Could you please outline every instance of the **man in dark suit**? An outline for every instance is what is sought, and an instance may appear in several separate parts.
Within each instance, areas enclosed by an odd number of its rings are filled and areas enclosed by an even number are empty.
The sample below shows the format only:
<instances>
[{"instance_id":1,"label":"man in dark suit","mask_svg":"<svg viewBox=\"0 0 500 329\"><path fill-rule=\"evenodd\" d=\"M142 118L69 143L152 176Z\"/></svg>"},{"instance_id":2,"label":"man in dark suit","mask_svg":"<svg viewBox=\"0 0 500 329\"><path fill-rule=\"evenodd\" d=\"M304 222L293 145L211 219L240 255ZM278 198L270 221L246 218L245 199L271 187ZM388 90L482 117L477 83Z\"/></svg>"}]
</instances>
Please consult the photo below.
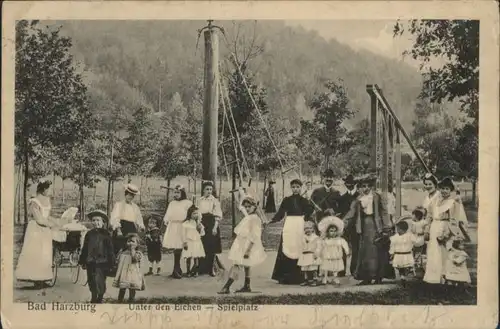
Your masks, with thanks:
<instances>
[{"instance_id":1,"label":"man in dark suit","mask_svg":"<svg viewBox=\"0 0 500 329\"><path fill-rule=\"evenodd\" d=\"M316 210L316 214L318 222L322 219L325 210L332 209L336 214L340 212L339 200L341 195L337 190L333 188L334 175L332 169L327 169L323 175L324 186L318 188L313 191L311 195L311 199L315 206ZM321 209L317 209L316 206L320 208Z\"/></svg>"},{"instance_id":2,"label":"man in dark suit","mask_svg":"<svg viewBox=\"0 0 500 329\"><path fill-rule=\"evenodd\" d=\"M340 197L339 202L340 213L342 219L348 212L352 204L357 198L359 194L356 187L356 183L352 175L348 175L347 177L343 179L346 188L346 192ZM356 265L359 239L354 227L346 227L344 231L344 237L351 247L352 253L350 269L350 272L353 273ZM344 266L346 266L347 260L347 256L344 252L343 260L344 262ZM345 271L343 271L338 274L340 276L345 276Z\"/></svg>"}]
</instances>

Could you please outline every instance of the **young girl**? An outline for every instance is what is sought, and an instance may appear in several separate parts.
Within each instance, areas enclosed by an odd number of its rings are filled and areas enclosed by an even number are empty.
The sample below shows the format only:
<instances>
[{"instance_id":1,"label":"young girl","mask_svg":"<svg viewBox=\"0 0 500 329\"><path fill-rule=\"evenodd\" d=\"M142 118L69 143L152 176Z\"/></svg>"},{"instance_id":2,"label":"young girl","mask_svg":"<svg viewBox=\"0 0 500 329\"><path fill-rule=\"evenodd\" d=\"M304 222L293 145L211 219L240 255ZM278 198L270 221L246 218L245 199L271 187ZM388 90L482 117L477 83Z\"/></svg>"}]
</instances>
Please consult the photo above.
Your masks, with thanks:
<instances>
[{"instance_id":1,"label":"young girl","mask_svg":"<svg viewBox=\"0 0 500 329\"><path fill-rule=\"evenodd\" d=\"M148 261L150 262L149 271L144 275L153 275L154 266L156 268L156 275L160 274L160 264L162 257L162 239L160 230L155 219L151 218L148 223L148 230L146 234L146 241Z\"/></svg>"},{"instance_id":2,"label":"young girl","mask_svg":"<svg viewBox=\"0 0 500 329\"><path fill-rule=\"evenodd\" d=\"M320 238L316 235L313 222L307 221L304 225L304 236L302 248L302 254L299 256L298 263L304 275L304 282L300 284L303 286L309 285L310 286L316 286L316 275L318 268L318 252L320 244Z\"/></svg>"},{"instance_id":3,"label":"young girl","mask_svg":"<svg viewBox=\"0 0 500 329\"><path fill-rule=\"evenodd\" d=\"M180 263L183 247L183 242L182 238L183 228L183 223L186 218L187 210L192 206L192 202L187 199L186 191L182 185L176 185L173 191L173 200L169 203L164 218L164 223L167 227L163 240L163 247L167 249L174 249L174 265L171 277L177 279L182 278L181 261Z\"/></svg>"},{"instance_id":4,"label":"young girl","mask_svg":"<svg viewBox=\"0 0 500 329\"><path fill-rule=\"evenodd\" d=\"M233 265L229 273L229 277L219 294L226 294L230 293L230 287L237 278L241 268L244 268L245 277L244 286L235 292L251 292L250 281L250 268L262 262L266 257L265 251L261 241L262 227L262 223L261 219L257 214L258 202L252 197L248 195L245 196L242 190L240 190L241 201L242 200L240 209L244 213L245 217L239 223L234 230L236 237L232 245L227 258L232 261Z\"/></svg>"},{"instance_id":5,"label":"young girl","mask_svg":"<svg viewBox=\"0 0 500 329\"><path fill-rule=\"evenodd\" d=\"M144 278L140 270L140 263L143 256L141 252L137 248L139 244L139 237L137 233L131 233L127 235L126 248L121 250L118 255L118 266L116 275L112 286L119 288L118 302L122 302L125 295L126 289L129 289L129 302L133 302L135 297L136 290L145 290L145 283Z\"/></svg>"},{"instance_id":6,"label":"young girl","mask_svg":"<svg viewBox=\"0 0 500 329\"><path fill-rule=\"evenodd\" d=\"M471 282L469 271L468 272L466 261L468 257L467 253L464 250L464 241L460 239L455 239L457 240L453 240L451 249L449 250L448 257L446 261L445 270L445 278L446 282L455 286L461 286L463 287Z\"/></svg>"},{"instance_id":7,"label":"young girl","mask_svg":"<svg viewBox=\"0 0 500 329\"><path fill-rule=\"evenodd\" d=\"M425 221L426 212L425 208L420 206L414 209L412 213L411 232L414 235L415 241L413 249L413 253L414 257L416 274L418 273L419 277L423 277L425 270L425 264L424 260L425 254L425 233L427 229L428 224L426 220Z\"/></svg>"},{"instance_id":8,"label":"young girl","mask_svg":"<svg viewBox=\"0 0 500 329\"><path fill-rule=\"evenodd\" d=\"M393 259L392 261L392 265L399 273L401 281L404 284L408 275L413 271L414 261L412 250L415 242L415 238L413 234L408 231L409 227L407 220L401 220L396 223L396 234L390 237L390 246L389 253Z\"/></svg>"},{"instance_id":9,"label":"young girl","mask_svg":"<svg viewBox=\"0 0 500 329\"><path fill-rule=\"evenodd\" d=\"M320 259L320 270L323 274L322 284L330 283L329 273L333 271L333 282L338 285L340 282L337 277L339 272L343 271L345 268L343 260L343 255L344 251L349 258L350 252L346 239L341 238L344 226L342 220L336 217L330 216L321 221L321 226L322 240L319 253Z\"/></svg>"},{"instance_id":10,"label":"young girl","mask_svg":"<svg viewBox=\"0 0 500 329\"><path fill-rule=\"evenodd\" d=\"M205 235L204 227L200 222L200 215L196 206L192 205L187 212L187 216L183 224L183 247L182 258L186 259L187 276L197 276L199 269L199 258L205 257L205 253L201 239L201 237ZM191 269L191 262L193 259L193 266Z\"/></svg>"}]
</instances>

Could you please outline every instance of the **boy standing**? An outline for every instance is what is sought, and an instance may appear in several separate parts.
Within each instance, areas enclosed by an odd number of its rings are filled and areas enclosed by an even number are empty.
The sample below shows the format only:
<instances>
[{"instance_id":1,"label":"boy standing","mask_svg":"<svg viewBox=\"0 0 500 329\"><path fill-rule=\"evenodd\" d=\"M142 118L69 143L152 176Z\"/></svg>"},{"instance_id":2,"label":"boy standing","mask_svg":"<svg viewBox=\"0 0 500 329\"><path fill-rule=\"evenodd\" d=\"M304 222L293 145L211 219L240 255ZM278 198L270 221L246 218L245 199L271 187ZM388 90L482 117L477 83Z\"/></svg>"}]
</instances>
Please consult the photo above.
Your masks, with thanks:
<instances>
[{"instance_id":1,"label":"boy standing","mask_svg":"<svg viewBox=\"0 0 500 329\"><path fill-rule=\"evenodd\" d=\"M88 284L91 294L91 303L102 303L103 297L106 290L106 274L115 265L115 255L113 249L113 245L110 234L104 227L108 220L107 214L100 210L94 210L87 215L94 227L86 233L78 264L87 271L87 276Z\"/></svg>"},{"instance_id":2,"label":"boy standing","mask_svg":"<svg viewBox=\"0 0 500 329\"><path fill-rule=\"evenodd\" d=\"M156 275L160 275L160 264L162 257L162 237L157 222L154 218L150 218L148 225L148 230L146 234L146 241L148 261L150 262L149 271L144 275L153 275L153 270L156 265Z\"/></svg>"}]
</instances>

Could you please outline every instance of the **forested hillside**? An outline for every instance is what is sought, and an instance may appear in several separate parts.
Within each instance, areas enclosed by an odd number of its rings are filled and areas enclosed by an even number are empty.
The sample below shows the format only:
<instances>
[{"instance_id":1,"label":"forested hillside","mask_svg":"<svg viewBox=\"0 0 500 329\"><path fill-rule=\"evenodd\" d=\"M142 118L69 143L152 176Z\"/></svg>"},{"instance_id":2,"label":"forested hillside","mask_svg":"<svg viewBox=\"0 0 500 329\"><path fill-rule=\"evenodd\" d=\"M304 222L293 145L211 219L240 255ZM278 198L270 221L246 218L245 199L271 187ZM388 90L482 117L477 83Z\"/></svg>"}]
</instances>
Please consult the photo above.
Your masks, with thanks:
<instances>
[{"instance_id":1,"label":"forested hillside","mask_svg":"<svg viewBox=\"0 0 500 329\"><path fill-rule=\"evenodd\" d=\"M281 21L246 22L239 24L229 21L215 22L224 27L226 37L220 36L221 70L233 69L227 60L236 43L243 48L253 42L255 47L261 47L261 52L248 61L248 72L254 75L254 83L267 90L266 100L272 117L292 128L299 128L301 118L313 118L306 104L315 92L321 92L325 81L342 79L352 108L359 111L351 121L356 122L367 116L369 109L369 99L365 89L365 84L376 83L381 87L392 106L397 112L404 126L410 129L417 96L421 90L421 79L419 73L408 65L364 51L358 52L345 45L333 40L328 42L315 32L287 26ZM140 104L157 111L158 107L167 112L173 96L179 92L183 104L189 107L202 84L203 74L203 36L197 41L199 29L206 25L204 21L59 21L47 23L62 25L62 33L72 38L74 58L83 64L87 71L85 75L95 102L95 110L103 116L116 115L131 116L135 108Z\"/></svg>"}]
</instances>

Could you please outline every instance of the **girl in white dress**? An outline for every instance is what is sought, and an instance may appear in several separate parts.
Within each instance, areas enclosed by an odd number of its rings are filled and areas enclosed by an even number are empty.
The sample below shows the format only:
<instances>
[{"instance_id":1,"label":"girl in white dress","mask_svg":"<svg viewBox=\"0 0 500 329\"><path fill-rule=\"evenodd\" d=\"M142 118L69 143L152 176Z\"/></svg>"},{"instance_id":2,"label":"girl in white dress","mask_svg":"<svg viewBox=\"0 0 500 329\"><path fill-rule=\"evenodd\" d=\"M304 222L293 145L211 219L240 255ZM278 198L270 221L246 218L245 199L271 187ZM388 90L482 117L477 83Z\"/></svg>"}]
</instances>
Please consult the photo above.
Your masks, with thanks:
<instances>
[{"instance_id":1,"label":"girl in white dress","mask_svg":"<svg viewBox=\"0 0 500 329\"><path fill-rule=\"evenodd\" d=\"M412 249L416 241L415 237L409 230L408 222L404 220L401 220L396 223L396 234L390 237L390 246L389 253L392 258L392 265L396 271L398 271L402 283L404 284L408 275L413 271L414 261Z\"/></svg>"},{"instance_id":2,"label":"girl in white dress","mask_svg":"<svg viewBox=\"0 0 500 329\"><path fill-rule=\"evenodd\" d=\"M145 284L144 277L140 269L140 266L143 255L137 248L139 244L139 237L137 233L131 233L127 235L126 248L121 250L118 254L118 266L116 275L113 282L114 287L119 288L118 301L122 302L124 298L126 290L129 289L129 302L133 302L137 290L141 291L145 290Z\"/></svg>"},{"instance_id":3,"label":"girl in white dress","mask_svg":"<svg viewBox=\"0 0 500 329\"><path fill-rule=\"evenodd\" d=\"M441 197L433 206L429 214L431 219L431 223L429 233L429 240L427 246L427 260L424 278L423 280L428 283L435 284L444 284L445 264L448 257L447 244L453 240L453 236L460 235L461 229L455 229L459 224L466 233L468 227L467 220L463 206L459 200L451 197L451 193L455 188L451 178L445 178L439 184Z\"/></svg>"},{"instance_id":4,"label":"girl in white dress","mask_svg":"<svg viewBox=\"0 0 500 329\"><path fill-rule=\"evenodd\" d=\"M300 284L303 286L316 286L316 278L315 276L318 270L319 264L318 257L319 251L321 244L320 238L316 235L314 225L312 221L308 221L304 223L304 233L302 249L302 253L299 257L297 265L300 266L302 271L304 275L304 282Z\"/></svg>"},{"instance_id":5,"label":"girl in white dress","mask_svg":"<svg viewBox=\"0 0 500 329\"><path fill-rule=\"evenodd\" d=\"M466 260L468 259L468 255L464 250L464 241L460 239L457 239L452 242L452 247L448 253L448 258L446 263L445 276L446 283L448 283L457 286L464 286L471 283L471 280L469 272L467 268Z\"/></svg>"},{"instance_id":6,"label":"girl in white dress","mask_svg":"<svg viewBox=\"0 0 500 329\"><path fill-rule=\"evenodd\" d=\"M196 206L193 205L188 209L186 218L182 225L183 229L182 237L183 241L183 247L182 258L186 259L187 276L198 276L199 258L205 257L205 254L201 238L205 234L203 226L200 221L200 215ZM191 269L191 261L193 261L193 266Z\"/></svg>"},{"instance_id":7,"label":"girl in white dress","mask_svg":"<svg viewBox=\"0 0 500 329\"><path fill-rule=\"evenodd\" d=\"M165 249L174 249L174 268L171 277L178 279L182 278L181 261L180 263L183 247L183 223L187 216L188 209L193 205L191 201L187 199L187 196L184 187L181 185L176 185L173 191L173 200L169 203L164 218L164 223L167 227L165 233L162 244Z\"/></svg>"},{"instance_id":8,"label":"girl in white dress","mask_svg":"<svg viewBox=\"0 0 500 329\"><path fill-rule=\"evenodd\" d=\"M51 205L48 193L51 183L50 181L42 181L37 186L37 193L36 197L30 200L28 207L30 217L27 227L21 252L19 258L15 274L16 278L21 281L34 282L36 288L42 288L47 287L46 282L52 280L53 276L52 272L53 254L52 239L53 235L51 229L55 229L59 226L54 218L50 217Z\"/></svg>"},{"instance_id":9,"label":"girl in white dress","mask_svg":"<svg viewBox=\"0 0 500 329\"><path fill-rule=\"evenodd\" d=\"M229 272L229 277L219 294L226 294L230 293L230 286L235 282L242 267L244 269L245 277L244 286L235 292L251 292L250 281L250 268L264 262L266 255L261 239L262 231L262 220L257 214L258 202L252 196L246 195L240 190L241 203L240 210L246 215L235 228L234 232L236 236L228 255L228 259L234 264Z\"/></svg>"},{"instance_id":10,"label":"girl in white dress","mask_svg":"<svg viewBox=\"0 0 500 329\"><path fill-rule=\"evenodd\" d=\"M322 240L320 245L320 249L318 253L320 257L320 270L323 276L322 284L326 284L332 282L338 285L341 284L337 277L338 277L338 272L344 271L345 268L343 260L344 251L348 258L350 255L350 251L346 240L341 237L344 226L342 220L332 216L324 218L321 222L321 226L320 230L322 235ZM333 272L333 280L330 280L329 276L329 272Z\"/></svg>"}]
</instances>

